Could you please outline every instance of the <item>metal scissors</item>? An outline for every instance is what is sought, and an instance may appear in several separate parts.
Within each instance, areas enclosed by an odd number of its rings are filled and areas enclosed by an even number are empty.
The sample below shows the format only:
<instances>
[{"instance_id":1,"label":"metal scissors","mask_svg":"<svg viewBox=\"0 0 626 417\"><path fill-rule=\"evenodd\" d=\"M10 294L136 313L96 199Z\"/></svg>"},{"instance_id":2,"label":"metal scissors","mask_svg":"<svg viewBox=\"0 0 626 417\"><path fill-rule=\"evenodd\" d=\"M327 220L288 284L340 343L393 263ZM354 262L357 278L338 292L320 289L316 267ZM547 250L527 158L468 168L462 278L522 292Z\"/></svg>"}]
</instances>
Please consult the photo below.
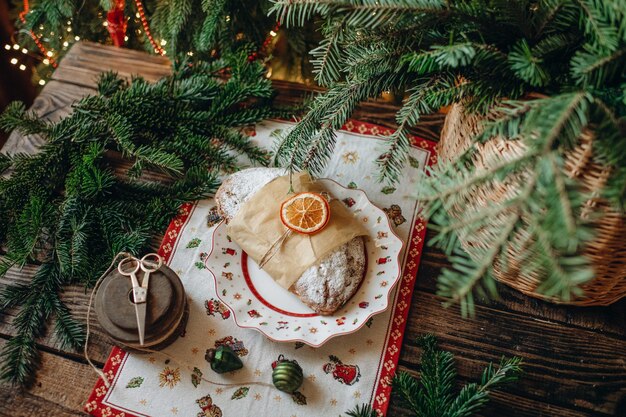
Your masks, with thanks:
<instances>
[{"instance_id":1,"label":"metal scissors","mask_svg":"<svg viewBox=\"0 0 626 417\"><path fill-rule=\"evenodd\" d=\"M151 253L144 256L140 259L133 256L130 256L122 260L118 265L118 270L120 274L130 277L132 284L133 301L134 303L138 328L140 346L144 346L145 326L148 289L150 274L158 270L163 265L163 258L159 255L155 253ZM139 282L136 275L140 268L144 273L141 285Z\"/></svg>"}]
</instances>

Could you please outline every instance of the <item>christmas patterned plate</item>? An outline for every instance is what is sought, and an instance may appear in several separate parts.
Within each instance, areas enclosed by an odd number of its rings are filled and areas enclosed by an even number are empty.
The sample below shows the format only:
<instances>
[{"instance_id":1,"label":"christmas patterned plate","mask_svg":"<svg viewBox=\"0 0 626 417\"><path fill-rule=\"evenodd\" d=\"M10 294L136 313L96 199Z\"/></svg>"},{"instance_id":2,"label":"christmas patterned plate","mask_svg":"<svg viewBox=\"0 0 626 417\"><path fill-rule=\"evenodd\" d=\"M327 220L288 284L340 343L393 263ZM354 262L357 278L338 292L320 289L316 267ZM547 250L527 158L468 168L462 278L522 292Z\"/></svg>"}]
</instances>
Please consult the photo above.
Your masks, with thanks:
<instances>
[{"instance_id":1,"label":"christmas patterned plate","mask_svg":"<svg viewBox=\"0 0 626 417\"><path fill-rule=\"evenodd\" d=\"M332 337L352 333L364 326L372 316L387 310L392 289L400 277L400 256L403 244L393 231L385 212L370 202L362 190L348 189L329 179L321 179L332 196L341 200L365 226L369 233L365 238L367 265L364 280L354 296L332 316L322 316L317 314L290 292L282 288L227 236L225 223L221 223L214 231L212 252L205 259L205 266L213 275L218 296L232 313L237 326L256 329L272 340L283 342L302 342L315 347L320 346ZM212 307L216 310L224 308L215 302Z\"/></svg>"}]
</instances>

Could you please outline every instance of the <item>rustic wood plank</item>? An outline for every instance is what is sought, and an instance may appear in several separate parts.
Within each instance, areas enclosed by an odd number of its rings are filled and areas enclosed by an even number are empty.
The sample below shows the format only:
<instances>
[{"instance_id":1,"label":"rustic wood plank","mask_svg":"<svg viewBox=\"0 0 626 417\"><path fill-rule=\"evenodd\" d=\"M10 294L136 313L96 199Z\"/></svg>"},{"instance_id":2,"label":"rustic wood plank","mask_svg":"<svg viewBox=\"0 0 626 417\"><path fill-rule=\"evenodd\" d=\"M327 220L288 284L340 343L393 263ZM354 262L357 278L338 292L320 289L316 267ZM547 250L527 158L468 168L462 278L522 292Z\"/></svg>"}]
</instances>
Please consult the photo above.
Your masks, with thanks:
<instances>
[{"instance_id":1,"label":"rustic wood plank","mask_svg":"<svg viewBox=\"0 0 626 417\"><path fill-rule=\"evenodd\" d=\"M613 335L626 340L626 298L608 307L580 307L554 304L535 298L527 296L507 286L500 284L498 288L500 298L496 300L476 300L481 305L488 305L503 311L513 311L526 314L539 320L546 320L560 323L575 327L579 327ZM431 293L436 293L437 278L442 268L449 266L444 254L436 250L425 248L417 277L416 288ZM427 238L432 237L432 233L429 232Z\"/></svg>"},{"instance_id":2,"label":"rustic wood plank","mask_svg":"<svg viewBox=\"0 0 626 417\"><path fill-rule=\"evenodd\" d=\"M71 104L77 99L83 96L93 93L93 89L57 82L59 81L49 81L40 94L35 100L30 109L43 119L52 122L56 122L71 112ZM14 131L9 137L1 151L11 154L18 152L34 153L39 146L43 143L44 139L38 135L30 135L24 136Z\"/></svg>"},{"instance_id":3,"label":"rustic wood plank","mask_svg":"<svg viewBox=\"0 0 626 417\"><path fill-rule=\"evenodd\" d=\"M83 287L74 285L65 287L61 297L71 311L75 319L82 323L87 323L87 307L89 300L90 290ZM91 332L89 348L90 359L103 365L113 345L110 342L107 336L98 325L95 312L91 312ZM37 265L25 265L23 269L11 268L0 283L0 291L8 284L23 284L28 283L38 267ZM17 313L16 309L7 309L0 317L0 337L10 337L16 334L15 330L11 323ZM46 349L58 350L58 346L52 331L51 326L47 326L45 334L38 340L38 344ZM78 352L67 350L62 352L66 357L84 361L82 350Z\"/></svg>"},{"instance_id":4,"label":"rustic wood plank","mask_svg":"<svg viewBox=\"0 0 626 417\"><path fill-rule=\"evenodd\" d=\"M514 394L504 389L501 391L493 391L490 395L490 400L481 412L477 413L475 417L502 416L527 417L556 416L561 417L599 417L606 416L606 414L591 413L583 410L574 410L557 406L547 403L534 401ZM399 401L393 399L390 404L388 416L393 417L416 417L410 411L400 406ZM474 378L468 381L461 378L457 387L457 391L461 389L461 384L475 382L481 377L477 374ZM405 370L415 375L418 375L409 368L401 367L400 369Z\"/></svg>"},{"instance_id":5,"label":"rustic wood plank","mask_svg":"<svg viewBox=\"0 0 626 417\"><path fill-rule=\"evenodd\" d=\"M405 365L413 367L417 364L420 350L413 341L421 334L432 333L438 337L441 347L456 354L459 373L463 378L475 379L488 361L499 361L502 356L522 356L525 362L523 378L510 389L513 394L538 403L544 403L566 408L611 415L618 402L626 395L626 353L624 349L624 339L581 328L536 319L523 313L502 311L478 305L476 319L463 319L457 308L441 309L441 299L432 294L419 291L414 294L401 359ZM517 404L509 403L512 410Z\"/></svg>"},{"instance_id":6,"label":"rustic wood plank","mask_svg":"<svg viewBox=\"0 0 626 417\"><path fill-rule=\"evenodd\" d=\"M29 417L38 416L53 416L58 417L84 415L82 409L98 377L88 365L76 362L48 352L43 352L41 367L37 375L37 382L28 390L19 389L5 384L0 385L0 417L19 416ZM5 344L6 340L0 339L0 348Z\"/></svg>"},{"instance_id":7,"label":"rustic wood plank","mask_svg":"<svg viewBox=\"0 0 626 417\"><path fill-rule=\"evenodd\" d=\"M140 75L149 81L155 81L171 73L171 69L167 58L155 55L149 55L144 52L102 45L89 42L77 42L64 57L59 66L52 75L52 79L85 87L94 88L99 74L106 71L115 71L121 76L128 79L136 75Z\"/></svg>"}]
</instances>

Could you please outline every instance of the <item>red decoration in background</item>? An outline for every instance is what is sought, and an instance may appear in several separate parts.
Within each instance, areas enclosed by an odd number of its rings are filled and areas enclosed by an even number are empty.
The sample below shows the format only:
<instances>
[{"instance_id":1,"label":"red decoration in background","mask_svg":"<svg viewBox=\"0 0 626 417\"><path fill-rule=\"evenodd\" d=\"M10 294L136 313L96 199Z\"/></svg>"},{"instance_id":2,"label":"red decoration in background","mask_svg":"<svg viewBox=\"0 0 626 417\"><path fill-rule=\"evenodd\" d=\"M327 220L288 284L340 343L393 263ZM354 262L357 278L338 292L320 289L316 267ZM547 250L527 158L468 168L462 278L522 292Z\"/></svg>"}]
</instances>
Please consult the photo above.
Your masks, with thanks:
<instances>
[{"instance_id":1,"label":"red decoration in background","mask_svg":"<svg viewBox=\"0 0 626 417\"><path fill-rule=\"evenodd\" d=\"M29 33L31 37L43 55L49 59L49 61L53 68L56 68L58 65L52 57L48 57L48 50L44 46L34 32L31 30ZM25 16L29 11L29 0L24 0L23 5L24 3L23 11L18 14L20 19L24 24L25 20Z\"/></svg>"},{"instance_id":2,"label":"red decoration in background","mask_svg":"<svg viewBox=\"0 0 626 417\"><path fill-rule=\"evenodd\" d=\"M124 15L125 0L115 0L113 7L107 13L108 30L114 45L118 47L124 46L127 26L127 21ZM153 47L155 52L161 55L166 55L165 51L155 40L152 35L143 7L142 0L135 0L135 2L145 34ZM273 29L264 41L259 51L252 52L248 57L249 62L254 61L260 57L266 55L273 38L280 27L280 23L277 21ZM48 58L53 68L57 68L58 64L52 57L48 56L48 51L33 31L29 34L43 55ZM19 13L19 17L22 22L25 22L25 15L30 11L29 0L23 0L23 11Z\"/></svg>"},{"instance_id":3,"label":"red decoration in background","mask_svg":"<svg viewBox=\"0 0 626 417\"><path fill-rule=\"evenodd\" d=\"M145 13L142 2L141 0L135 0L136 7L140 17L144 31L155 51L157 53L161 55L165 55L165 51L161 47L154 39L151 33L149 25L145 15Z\"/></svg>"},{"instance_id":4,"label":"red decoration in background","mask_svg":"<svg viewBox=\"0 0 626 417\"><path fill-rule=\"evenodd\" d=\"M277 21L272 31L268 35L264 41L259 51L252 52L248 57L249 62L253 62L261 56L266 56L273 37L276 36L276 32L280 29L280 23Z\"/></svg>"},{"instance_id":5,"label":"red decoration in background","mask_svg":"<svg viewBox=\"0 0 626 417\"><path fill-rule=\"evenodd\" d=\"M116 47L120 47L124 46L127 25L127 21L124 15L125 0L115 0L111 9L107 13L107 21L108 23L107 28L113 43Z\"/></svg>"}]
</instances>

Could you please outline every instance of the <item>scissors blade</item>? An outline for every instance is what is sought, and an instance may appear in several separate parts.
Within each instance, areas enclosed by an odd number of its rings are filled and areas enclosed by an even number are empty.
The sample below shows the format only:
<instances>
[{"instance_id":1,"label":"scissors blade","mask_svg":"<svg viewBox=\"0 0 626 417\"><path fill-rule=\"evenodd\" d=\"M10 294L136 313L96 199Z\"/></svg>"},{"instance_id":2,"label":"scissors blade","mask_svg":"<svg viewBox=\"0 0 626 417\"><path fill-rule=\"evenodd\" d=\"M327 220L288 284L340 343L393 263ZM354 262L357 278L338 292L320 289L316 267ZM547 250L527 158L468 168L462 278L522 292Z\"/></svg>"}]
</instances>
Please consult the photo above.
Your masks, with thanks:
<instances>
[{"instance_id":1,"label":"scissors blade","mask_svg":"<svg viewBox=\"0 0 626 417\"><path fill-rule=\"evenodd\" d=\"M138 328L139 341L141 346L145 345L144 344L145 329L146 311L146 303L139 304L135 304L135 308Z\"/></svg>"}]
</instances>

